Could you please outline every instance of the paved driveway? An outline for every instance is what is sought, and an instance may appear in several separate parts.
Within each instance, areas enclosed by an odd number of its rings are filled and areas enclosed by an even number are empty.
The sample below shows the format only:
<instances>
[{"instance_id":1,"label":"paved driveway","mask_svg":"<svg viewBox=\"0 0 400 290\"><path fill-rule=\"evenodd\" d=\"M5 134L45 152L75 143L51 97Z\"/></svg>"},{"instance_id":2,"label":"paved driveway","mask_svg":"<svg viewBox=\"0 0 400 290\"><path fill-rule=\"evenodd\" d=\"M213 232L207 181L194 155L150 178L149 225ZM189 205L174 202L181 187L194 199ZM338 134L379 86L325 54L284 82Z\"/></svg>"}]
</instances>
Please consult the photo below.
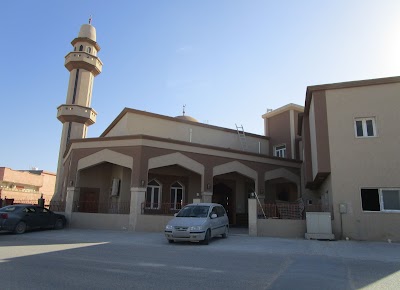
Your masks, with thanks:
<instances>
[{"instance_id":1,"label":"paved driveway","mask_svg":"<svg viewBox=\"0 0 400 290\"><path fill-rule=\"evenodd\" d=\"M162 233L139 233L92 230L67 229L59 231L39 231L18 235L0 233L0 265L1 273L0 284L3 289L183 289L358 289L400 289L400 244L346 241L318 241L298 240L232 235L227 239L215 239L207 246L197 244L183 243L168 244Z\"/></svg>"}]
</instances>

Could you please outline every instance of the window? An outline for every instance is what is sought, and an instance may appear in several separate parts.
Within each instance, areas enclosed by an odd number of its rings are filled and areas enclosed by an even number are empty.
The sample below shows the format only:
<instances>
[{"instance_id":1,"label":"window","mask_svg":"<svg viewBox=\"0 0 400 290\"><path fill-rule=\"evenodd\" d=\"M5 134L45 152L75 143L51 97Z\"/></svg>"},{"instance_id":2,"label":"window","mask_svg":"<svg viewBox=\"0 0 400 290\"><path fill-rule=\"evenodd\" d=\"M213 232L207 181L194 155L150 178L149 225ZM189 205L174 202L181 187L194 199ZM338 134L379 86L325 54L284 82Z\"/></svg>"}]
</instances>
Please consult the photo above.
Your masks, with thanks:
<instances>
[{"instance_id":1,"label":"window","mask_svg":"<svg viewBox=\"0 0 400 290\"><path fill-rule=\"evenodd\" d=\"M357 118L356 117L354 127L355 125L355 131L356 137L372 137L376 136L376 131L375 118Z\"/></svg>"},{"instance_id":2,"label":"window","mask_svg":"<svg viewBox=\"0 0 400 290\"><path fill-rule=\"evenodd\" d=\"M400 211L400 189L384 188L385 189L372 188L367 189L361 189L362 209L365 211Z\"/></svg>"},{"instance_id":3,"label":"window","mask_svg":"<svg viewBox=\"0 0 400 290\"><path fill-rule=\"evenodd\" d=\"M170 196L171 209L181 209L183 201L184 201L184 187L179 182L175 182L171 187Z\"/></svg>"},{"instance_id":4,"label":"window","mask_svg":"<svg viewBox=\"0 0 400 290\"><path fill-rule=\"evenodd\" d=\"M279 145L274 147L274 156L278 157L282 157L282 158L286 157L286 145Z\"/></svg>"},{"instance_id":5,"label":"window","mask_svg":"<svg viewBox=\"0 0 400 290\"><path fill-rule=\"evenodd\" d=\"M79 50L79 51L83 51L83 45L80 45Z\"/></svg>"},{"instance_id":6,"label":"window","mask_svg":"<svg viewBox=\"0 0 400 290\"><path fill-rule=\"evenodd\" d=\"M148 183L146 195L146 208L157 209L161 208L160 207L161 191L161 184L156 181L157 180L153 180Z\"/></svg>"},{"instance_id":7,"label":"window","mask_svg":"<svg viewBox=\"0 0 400 290\"><path fill-rule=\"evenodd\" d=\"M86 49L87 53L89 53L90 55L91 51L91 47L87 47Z\"/></svg>"}]
</instances>

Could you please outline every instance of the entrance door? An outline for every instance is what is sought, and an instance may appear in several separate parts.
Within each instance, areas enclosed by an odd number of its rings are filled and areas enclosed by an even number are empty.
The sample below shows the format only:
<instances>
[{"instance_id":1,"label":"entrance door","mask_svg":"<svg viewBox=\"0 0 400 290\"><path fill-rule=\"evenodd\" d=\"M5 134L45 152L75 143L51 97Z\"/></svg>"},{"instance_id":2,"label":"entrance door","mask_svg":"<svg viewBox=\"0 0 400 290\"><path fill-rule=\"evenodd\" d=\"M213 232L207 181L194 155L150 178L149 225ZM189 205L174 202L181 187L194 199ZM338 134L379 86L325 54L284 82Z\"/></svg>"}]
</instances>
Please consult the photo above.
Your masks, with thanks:
<instances>
[{"instance_id":1,"label":"entrance door","mask_svg":"<svg viewBox=\"0 0 400 290\"><path fill-rule=\"evenodd\" d=\"M235 224L236 222L236 217L235 202L233 192L233 190L225 184L223 183L219 183L215 185L214 184L213 191L212 202L215 203L221 204L225 209L227 213L229 219L229 223L231 224Z\"/></svg>"},{"instance_id":2,"label":"entrance door","mask_svg":"<svg viewBox=\"0 0 400 290\"><path fill-rule=\"evenodd\" d=\"M99 211L99 189L81 189L79 201L79 211L81 212L94 213L98 213Z\"/></svg>"}]
</instances>

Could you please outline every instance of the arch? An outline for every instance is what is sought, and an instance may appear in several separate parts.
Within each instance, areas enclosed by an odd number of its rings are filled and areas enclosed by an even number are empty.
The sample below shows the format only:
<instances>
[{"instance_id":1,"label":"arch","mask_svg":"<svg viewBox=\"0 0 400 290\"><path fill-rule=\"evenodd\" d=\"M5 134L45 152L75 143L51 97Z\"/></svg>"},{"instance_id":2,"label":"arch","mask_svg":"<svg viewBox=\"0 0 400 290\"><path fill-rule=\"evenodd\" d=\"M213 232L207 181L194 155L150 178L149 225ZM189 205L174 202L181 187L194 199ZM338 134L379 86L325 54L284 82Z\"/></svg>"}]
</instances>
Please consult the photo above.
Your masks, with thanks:
<instances>
[{"instance_id":1,"label":"arch","mask_svg":"<svg viewBox=\"0 0 400 290\"><path fill-rule=\"evenodd\" d=\"M234 161L216 166L213 169L213 177L215 176L233 172L236 172L254 180L256 193L257 191L258 193L258 176L257 171L256 171L245 165L237 161Z\"/></svg>"},{"instance_id":2,"label":"arch","mask_svg":"<svg viewBox=\"0 0 400 290\"><path fill-rule=\"evenodd\" d=\"M78 171L104 162L107 162L125 167L133 170L133 157L113 151L108 149L105 149L90 155L83 158L78 161L77 169Z\"/></svg>"},{"instance_id":3,"label":"arch","mask_svg":"<svg viewBox=\"0 0 400 290\"><path fill-rule=\"evenodd\" d=\"M156 168L164 167L174 165L178 165L186 169L196 173L201 176L201 191L204 191L204 165L182 154L182 153L177 152L175 153L169 154L151 158L148 161L148 170Z\"/></svg>"},{"instance_id":4,"label":"arch","mask_svg":"<svg viewBox=\"0 0 400 290\"><path fill-rule=\"evenodd\" d=\"M79 51L83 51L83 45L80 45L79 50Z\"/></svg>"},{"instance_id":5,"label":"arch","mask_svg":"<svg viewBox=\"0 0 400 290\"><path fill-rule=\"evenodd\" d=\"M298 185L300 184L300 177L284 168L280 168L278 169L272 170L264 173L264 181L280 178L284 178Z\"/></svg>"}]
</instances>

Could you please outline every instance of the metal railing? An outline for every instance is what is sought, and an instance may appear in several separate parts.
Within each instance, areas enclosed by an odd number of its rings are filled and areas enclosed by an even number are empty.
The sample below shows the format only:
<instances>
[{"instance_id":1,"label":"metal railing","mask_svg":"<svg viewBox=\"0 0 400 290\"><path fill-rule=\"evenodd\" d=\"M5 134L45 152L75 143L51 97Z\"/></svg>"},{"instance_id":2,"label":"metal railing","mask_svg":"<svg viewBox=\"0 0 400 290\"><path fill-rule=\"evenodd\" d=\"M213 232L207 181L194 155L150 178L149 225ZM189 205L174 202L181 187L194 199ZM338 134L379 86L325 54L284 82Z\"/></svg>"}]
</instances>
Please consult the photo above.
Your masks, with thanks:
<instances>
[{"instance_id":1,"label":"metal railing","mask_svg":"<svg viewBox=\"0 0 400 290\"><path fill-rule=\"evenodd\" d=\"M178 212L182 207L186 205L186 203L177 203L179 204L169 203L152 204L145 202L143 202L141 208L141 213L147 215L173 215Z\"/></svg>"},{"instance_id":2,"label":"metal railing","mask_svg":"<svg viewBox=\"0 0 400 290\"><path fill-rule=\"evenodd\" d=\"M23 204L38 205L38 199L4 199L2 203L3 203L2 206L17 204ZM47 202L45 199L44 207L47 208L52 211L59 212L64 212L65 210L65 201L53 201Z\"/></svg>"},{"instance_id":3,"label":"metal railing","mask_svg":"<svg viewBox=\"0 0 400 290\"><path fill-rule=\"evenodd\" d=\"M300 220L305 219L306 212L321 212L328 211L320 205L305 205L301 203L292 203L278 202L276 203L270 203L262 204L262 208L263 208L266 218L279 219L287 219ZM258 213L258 218L264 218L264 216L260 206L258 206L257 215Z\"/></svg>"},{"instance_id":4,"label":"metal railing","mask_svg":"<svg viewBox=\"0 0 400 290\"><path fill-rule=\"evenodd\" d=\"M130 212L130 202L103 202L83 201L77 201L73 203L73 207L72 211L75 212L94 213L117 214L129 214Z\"/></svg>"}]
</instances>

